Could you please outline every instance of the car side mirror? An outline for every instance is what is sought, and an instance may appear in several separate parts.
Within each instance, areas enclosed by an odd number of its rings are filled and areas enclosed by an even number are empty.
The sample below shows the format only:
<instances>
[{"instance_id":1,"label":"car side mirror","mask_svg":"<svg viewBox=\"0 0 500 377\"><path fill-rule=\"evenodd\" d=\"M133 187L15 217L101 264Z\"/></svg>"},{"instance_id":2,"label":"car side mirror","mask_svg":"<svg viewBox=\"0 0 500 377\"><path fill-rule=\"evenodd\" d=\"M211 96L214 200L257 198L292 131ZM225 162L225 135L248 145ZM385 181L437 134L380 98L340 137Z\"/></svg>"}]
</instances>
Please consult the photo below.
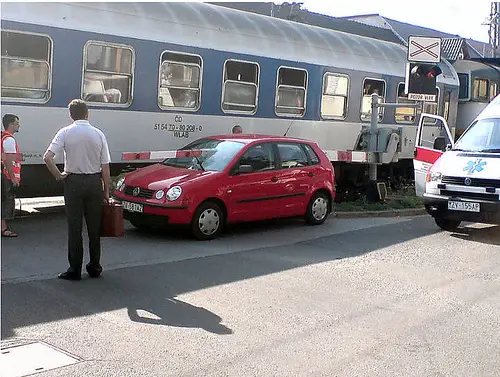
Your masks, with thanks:
<instances>
[{"instance_id":1,"label":"car side mirror","mask_svg":"<svg viewBox=\"0 0 500 377\"><path fill-rule=\"evenodd\" d=\"M252 173L253 171L253 167L250 165L240 165L237 171L239 174L243 174Z\"/></svg>"},{"instance_id":2,"label":"car side mirror","mask_svg":"<svg viewBox=\"0 0 500 377\"><path fill-rule=\"evenodd\" d=\"M443 151L445 151L446 145L446 138L441 136L435 138L433 146L433 149Z\"/></svg>"},{"instance_id":3,"label":"car side mirror","mask_svg":"<svg viewBox=\"0 0 500 377\"><path fill-rule=\"evenodd\" d=\"M446 145L446 151L451 151L452 149L452 144L450 143Z\"/></svg>"}]
</instances>

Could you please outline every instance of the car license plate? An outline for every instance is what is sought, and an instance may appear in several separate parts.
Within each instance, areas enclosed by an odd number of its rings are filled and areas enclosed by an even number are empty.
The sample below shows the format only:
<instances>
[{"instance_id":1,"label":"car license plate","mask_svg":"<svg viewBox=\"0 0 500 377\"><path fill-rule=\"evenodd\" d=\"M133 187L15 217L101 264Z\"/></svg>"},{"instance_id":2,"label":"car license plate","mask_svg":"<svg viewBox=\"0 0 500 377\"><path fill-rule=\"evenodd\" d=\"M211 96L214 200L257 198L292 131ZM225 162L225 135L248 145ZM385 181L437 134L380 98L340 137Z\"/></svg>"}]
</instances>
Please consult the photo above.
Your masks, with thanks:
<instances>
[{"instance_id":1,"label":"car license plate","mask_svg":"<svg viewBox=\"0 0 500 377\"><path fill-rule=\"evenodd\" d=\"M449 201L448 202L448 210L458 211L475 212L480 212L480 203L469 202Z\"/></svg>"},{"instance_id":2,"label":"car license plate","mask_svg":"<svg viewBox=\"0 0 500 377\"><path fill-rule=\"evenodd\" d=\"M122 204L123 209L133 212L143 212L143 206L142 204L134 203L123 201Z\"/></svg>"}]
</instances>

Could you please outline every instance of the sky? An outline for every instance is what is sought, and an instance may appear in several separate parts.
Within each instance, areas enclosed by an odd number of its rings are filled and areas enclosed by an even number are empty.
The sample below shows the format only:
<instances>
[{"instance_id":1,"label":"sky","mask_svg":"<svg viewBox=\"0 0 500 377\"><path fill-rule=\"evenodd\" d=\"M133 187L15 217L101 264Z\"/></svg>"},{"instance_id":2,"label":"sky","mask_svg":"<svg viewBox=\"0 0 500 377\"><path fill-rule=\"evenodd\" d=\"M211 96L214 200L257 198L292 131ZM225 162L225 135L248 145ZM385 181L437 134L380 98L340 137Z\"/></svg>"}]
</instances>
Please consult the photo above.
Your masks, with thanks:
<instances>
[{"instance_id":1,"label":"sky","mask_svg":"<svg viewBox=\"0 0 500 377\"><path fill-rule=\"evenodd\" d=\"M395 20L433 29L488 43L489 41L488 26L481 25L489 16L491 8L491 1L485 0L434 0L427 3L417 1L399 0L378 0L374 1L363 0L283 0L290 3L294 2L303 2L302 8L317 13L338 17L375 13ZM274 1L275 4L281 4L283 1Z\"/></svg>"}]
</instances>

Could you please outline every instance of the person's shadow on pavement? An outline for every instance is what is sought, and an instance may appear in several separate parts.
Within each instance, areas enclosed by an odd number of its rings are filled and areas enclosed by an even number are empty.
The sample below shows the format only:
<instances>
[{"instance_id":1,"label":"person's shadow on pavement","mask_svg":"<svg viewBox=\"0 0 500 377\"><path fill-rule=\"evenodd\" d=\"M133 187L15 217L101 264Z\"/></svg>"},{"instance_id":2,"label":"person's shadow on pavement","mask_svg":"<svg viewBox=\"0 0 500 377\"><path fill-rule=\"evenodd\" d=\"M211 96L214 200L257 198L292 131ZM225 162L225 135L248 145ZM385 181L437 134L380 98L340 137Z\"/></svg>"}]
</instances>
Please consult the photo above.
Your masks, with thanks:
<instances>
[{"instance_id":1,"label":"person's shadow on pavement","mask_svg":"<svg viewBox=\"0 0 500 377\"><path fill-rule=\"evenodd\" d=\"M221 335L232 334L233 331L220 323L222 319L213 313L201 307L194 306L174 298L153 299L149 298L148 302L136 302L132 305L128 305L128 314L130 319L135 322L180 327L200 328L212 333ZM141 315L141 311L151 313L155 318L147 314Z\"/></svg>"}]
</instances>

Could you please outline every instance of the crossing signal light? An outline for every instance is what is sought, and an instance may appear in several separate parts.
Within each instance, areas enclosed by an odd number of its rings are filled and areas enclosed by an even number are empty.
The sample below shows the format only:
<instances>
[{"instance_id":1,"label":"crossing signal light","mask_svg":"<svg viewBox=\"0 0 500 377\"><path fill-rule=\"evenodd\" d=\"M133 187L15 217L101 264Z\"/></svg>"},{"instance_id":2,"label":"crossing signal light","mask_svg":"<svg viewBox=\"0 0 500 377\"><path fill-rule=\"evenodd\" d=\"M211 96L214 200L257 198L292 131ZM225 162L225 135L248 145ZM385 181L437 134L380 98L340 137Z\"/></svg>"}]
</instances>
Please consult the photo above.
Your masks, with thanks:
<instances>
[{"instance_id":1,"label":"crossing signal light","mask_svg":"<svg viewBox=\"0 0 500 377\"><path fill-rule=\"evenodd\" d=\"M436 84L436 77L442 74L442 70L438 65L418 63L409 63L409 67L407 73L407 85L408 99L415 100L434 101L437 93Z\"/></svg>"},{"instance_id":2,"label":"crossing signal light","mask_svg":"<svg viewBox=\"0 0 500 377\"><path fill-rule=\"evenodd\" d=\"M441 74L443 72L442 71L440 67L436 65L416 64L415 64L410 73L412 75L421 77L424 76L430 79L434 78Z\"/></svg>"}]
</instances>

